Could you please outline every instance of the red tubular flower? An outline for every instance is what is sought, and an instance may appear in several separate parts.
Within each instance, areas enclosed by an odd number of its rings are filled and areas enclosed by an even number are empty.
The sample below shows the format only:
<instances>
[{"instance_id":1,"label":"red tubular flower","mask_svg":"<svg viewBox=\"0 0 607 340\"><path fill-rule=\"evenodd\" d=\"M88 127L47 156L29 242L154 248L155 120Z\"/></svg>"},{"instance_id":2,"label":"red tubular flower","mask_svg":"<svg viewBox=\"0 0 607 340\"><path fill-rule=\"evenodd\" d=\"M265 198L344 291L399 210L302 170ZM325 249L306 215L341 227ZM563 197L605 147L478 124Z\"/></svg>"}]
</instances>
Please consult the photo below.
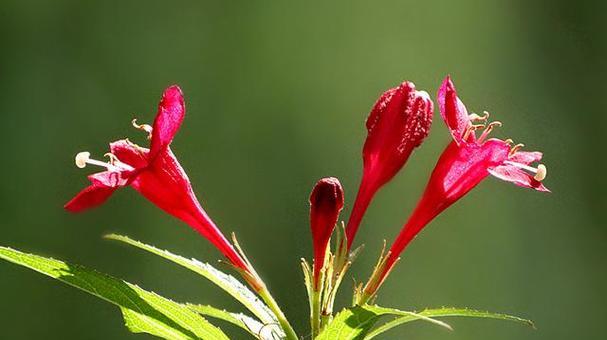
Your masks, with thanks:
<instances>
[{"instance_id":1,"label":"red tubular flower","mask_svg":"<svg viewBox=\"0 0 607 340\"><path fill-rule=\"evenodd\" d=\"M314 288L318 291L318 286L321 268L323 267L328 243L338 220L339 215L344 205L344 194L340 183L337 178L330 177L321 179L315 186L310 196L310 222L313 241L314 259L313 265L314 271L313 275L314 279Z\"/></svg>"},{"instance_id":2,"label":"red tubular flower","mask_svg":"<svg viewBox=\"0 0 607 340\"><path fill-rule=\"evenodd\" d=\"M376 192L386 183L403 167L413 150L420 145L428 134L432 122L433 104L428 94L424 91L415 91L415 85L411 82L405 81L397 87L389 90L382 94L372 109L366 123L368 135L363 148L363 174L355 202L347 225L346 232L349 250L350 248L363 216Z\"/></svg>"},{"instance_id":3,"label":"red tubular flower","mask_svg":"<svg viewBox=\"0 0 607 340\"><path fill-rule=\"evenodd\" d=\"M530 167L531 163L541 160L543 153L519 151L523 144L511 146L512 140L486 139L494 127L501 126L500 122L487 123L488 115L487 111L483 116L468 113L464 105L458 97L451 79L447 77L438 91L438 101L442 117L453 136L453 140L442 153L431 175L425 190L414 211L391 247L379 276L365 288L366 294L371 295L375 292L402 252L414 237L433 219L440 213L461 198L490 174L500 179L540 191L549 191L541 182L546 176L546 167L540 163L537 167ZM475 131L483 128L481 135L477 137Z\"/></svg>"},{"instance_id":4,"label":"red tubular flower","mask_svg":"<svg viewBox=\"0 0 607 340\"><path fill-rule=\"evenodd\" d=\"M228 241L202 208L193 191L188 177L171 150L169 146L183 120L185 113L185 107L182 92L178 86L171 86L164 91L153 126L145 125L138 125L133 121L134 126L149 133L151 141L149 149L138 146L125 139L110 143L109 163L90 159L90 152L81 152L76 157L76 164L82 168L89 164L105 167L106 171L93 174L88 177L91 183L63 207L70 212L79 212L102 204L119 188L129 185L161 209L183 221L208 239L236 267L248 271L246 263Z\"/></svg>"}]
</instances>

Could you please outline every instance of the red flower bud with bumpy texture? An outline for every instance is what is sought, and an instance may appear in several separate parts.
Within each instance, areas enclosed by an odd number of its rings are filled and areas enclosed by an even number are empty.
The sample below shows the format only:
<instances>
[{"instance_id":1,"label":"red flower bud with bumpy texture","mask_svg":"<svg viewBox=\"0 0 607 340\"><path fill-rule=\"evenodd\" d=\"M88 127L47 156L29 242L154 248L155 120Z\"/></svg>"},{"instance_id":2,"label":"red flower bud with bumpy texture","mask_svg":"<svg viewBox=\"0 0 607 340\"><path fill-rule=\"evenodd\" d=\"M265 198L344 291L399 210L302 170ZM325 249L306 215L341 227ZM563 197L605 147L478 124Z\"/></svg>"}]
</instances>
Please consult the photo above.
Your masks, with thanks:
<instances>
[{"instance_id":1,"label":"red flower bud with bumpy texture","mask_svg":"<svg viewBox=\"0 0 607 340\"><path fill-rule=\"evenodd\" d=\"M357 196L347 225L346 232L349 250L364 214L368 207L375 193L386 183L403 167L413 150L420 145L428 134L432 122L433 104L428 94L424 91L416 91L414 83L406 81L397 87L389 90L382 94L372 109L366 123L368 135L363 148L363 173Z\"/></svg>"},{"instance_id":2,"label":"red flower bud with bumpy texture","mask_svg":"<svg viewBox=\"0 0 607 340\"><path fill-rule=\"evenodd\" d=\"M171 150L169 146L183 120L185 113L185 106L182 93L178 86L171 86L164 91L153 126L145 125L137 125L134 120L132 125L149 133L150 149L144 148L132 143L128 140L121 140L111 143L108 163L92 159L89 152L81 152L76 157L77 166L83 168L88 164L102 166L107 170L88 176L92 184L84 189L65 205L65 209L72 212L79 212L102 204L119 188L129 185L161 209L183 221L205 237L236 267L248 271L246 263L228 241L202 208L193 191L188 177Z\"/></svg>"},{"instance_id":3,"label":"red flower bud with bumpy texture","mask_svg":"<svg viewBox=\"0 0 607 340\"><path fill-rule=\"evenodd\" d=\"M313 241L314 260L313 267L314 287L317 291L319 281L320 273L325 261L325 257L327 248L330 238L337 223L339 215L344 205L344 194L340 183L337 178L330 177L321 179L315 186L310 196L310 222Z\"/></svg>"},{"instance_id":4,"label":"red flower bud with bumpy texture","mask_svg":"<svg viewBox=\"0 0 607 340\"><path fill-rule=\"evenodd\" d=\"M532 168L531 163L541 161L542 152L528 152L520 151L522 144L512 145L512 141L493 138L487 139L493 129L501 125L499 121L488 122L489 115L486 111L482 116L473 113L469 115L466 108L457 95L454 84L448 76L438 91L438 101L442 117L451 132L453 140L442 153L431 175L425 190L415 209L393 244L388 254L382 271L374 283L365 288L366 294L371 295L377 290L402 252L416 235L439 214L465 195L489 175L511 182L516 185L546 192L550 191L540 182L546 177L546 168L542 163ZM479 137L476 130L482 130Z\"/></svg>"}]
</instances>

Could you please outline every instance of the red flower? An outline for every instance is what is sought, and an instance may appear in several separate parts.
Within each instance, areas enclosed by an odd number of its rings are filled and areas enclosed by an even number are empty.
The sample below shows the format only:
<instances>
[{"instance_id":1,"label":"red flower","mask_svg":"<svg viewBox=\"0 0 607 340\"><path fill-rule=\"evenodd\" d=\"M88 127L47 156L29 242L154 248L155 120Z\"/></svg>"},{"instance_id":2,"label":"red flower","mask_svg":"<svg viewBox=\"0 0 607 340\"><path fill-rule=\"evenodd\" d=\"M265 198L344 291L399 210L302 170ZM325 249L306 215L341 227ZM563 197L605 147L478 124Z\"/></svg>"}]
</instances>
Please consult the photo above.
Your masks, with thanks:
<instances>
[{"instance_id":1,"label":"red flower","mask_svg":"<svg viewBox=\"0 0 607 340\"><path fill-rule=\"evenodd\" d=\"M376 192L386 183L403 167L413 150L420 145L428 134L432 122L433 104L428 94L424 91L415 91L415 85L411 82L405 81L397 87L384 92L374 106L366 122L368 133L363 149L363 173L358 193L346 229L346 233L349 250L351 246L363 216Z\"/></svg>"},{"instance_id":2,"label":"red flower","mask_svg":"<svg viewBox=\"0 0 607 340\"><path fill-rule=\"evenodd\" d=\"M76 164L83 169L87 163L104 167L106 171L93 174L88 177L92 184L84 189L65 205L65 209L72 212L77 212L103 204L119 187L131 186L146 198L166 212L182 220L205 237L225 255L233 265L244 270L248 270L245 262L228 241L202 208L193 191L188 178L169 146L183 120L185 113L185 107L182 92L178 86L171 86L164 91L153 126L145 125L134 125L150 134L150 149L144 148L134 144L127 140L120 140L110 144L110 162L106 163L89 158L90 154L86 152L79 153L76 158Z\"/></svg>"},{"instance_id":3,"label":"red flower","mask_svg":"<svg viewBox=\"0 0 607 340\"><path fill-rule=\"evenodd\" d=\"M442 153L431 175L425 190L414 211L393 244L380 274L373 283L365 288L367 296L375 292L410 241L433 219L440 213L461 198L490 174L505 181L540 191L550 191L540 182L546 177L546 167L540 163L535 169L529 165L542 159L542 153L519 151L523 144L511 146L511 140L486 139L494 127L502 125L499 121L486 124L474 124L487 122L488 112L481 117L475 114L469 115L464 105L458 97L454 86L448 76L438 90L438 100L441 114L454 139ZM475 131L479 129L485 129L478 138Z\"/></svg>"},{"instance_id":4,"label":"red flower","mask_svg":"<svg viewBox=\"0 0 607 340\"><path fill-rule=\"evenodd\" d=\"M321 179L315 186L310 196L310 221L313 240L314 258L313 266L314 288L318 290L318 285L321 269L324 265L327 246L336 224L338 220L339 214L344 205L344 194L340 183L337 178L330 177Z\"/></svg>"}]
</instances>

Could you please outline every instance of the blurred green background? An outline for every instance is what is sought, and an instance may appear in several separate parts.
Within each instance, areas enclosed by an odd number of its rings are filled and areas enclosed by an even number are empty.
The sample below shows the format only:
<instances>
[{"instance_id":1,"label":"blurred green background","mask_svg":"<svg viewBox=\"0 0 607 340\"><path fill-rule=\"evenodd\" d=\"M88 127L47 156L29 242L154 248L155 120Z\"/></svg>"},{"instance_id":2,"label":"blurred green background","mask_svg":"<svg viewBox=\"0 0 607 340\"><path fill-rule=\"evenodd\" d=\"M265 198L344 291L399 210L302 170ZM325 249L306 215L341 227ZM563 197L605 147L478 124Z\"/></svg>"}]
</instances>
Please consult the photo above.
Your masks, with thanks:
<instances>
[{"instance_id":1,"label":"blurred green background","mask_svg":"<svg viewBox=\"0 0 607 340\"><path fill-rule=\"evenodd\" d=\"M497 134L545 152L551 194L536 193L490 178L445 213L418 237L382 290L378 303L408 309L444 306L464 306L511 313L535 320L538 331L499 321L453 320L454 333L423 324L412 324L386 334L385 339L604 339L607 296L605 205L604 116L605 2L535 1L348 1L327 3L322 1L55 1L3 0L0 4L0 100L2 155L0 199L1 225L0 244L80 263L115 275L180 301L208 303L234 310L240 307L204 280L161 259L100 238L105 232L119 232L187 256L213 262L221 257L206 241L180 222L161 212L131 190L120 191L102 208L76 216L64 212L61 205L86 184L85 175L94 169L78 170L73 164L74 154L85 149L100 157L108 142L125 136L144 144L143 135L129 126L132 117L151 122L162 89L175 82L184 89L189 114L173 145L207 211L226 233L234 231L300 333L305 334L308 310L298 259L311 255L307 197L317 178L337 175L345 187L347 203L343 218L347 217L360 179L364 121L379 93L407 78L433 95L444 76L450 72L466 105L473 111L488 110L505 125ZM0 262L0 339L125 339L133 337L124 327L118 309L81 292L12 264ZM367 246L350 274L359 280L366 279L383 240L393 238L413 207L439 154L450 138L437 113L430 138L411 158L406 168L378 194L366 217L357 241ZM349 301L351 280L342 289L341 304Z\"/></svg>"}]
</instances>

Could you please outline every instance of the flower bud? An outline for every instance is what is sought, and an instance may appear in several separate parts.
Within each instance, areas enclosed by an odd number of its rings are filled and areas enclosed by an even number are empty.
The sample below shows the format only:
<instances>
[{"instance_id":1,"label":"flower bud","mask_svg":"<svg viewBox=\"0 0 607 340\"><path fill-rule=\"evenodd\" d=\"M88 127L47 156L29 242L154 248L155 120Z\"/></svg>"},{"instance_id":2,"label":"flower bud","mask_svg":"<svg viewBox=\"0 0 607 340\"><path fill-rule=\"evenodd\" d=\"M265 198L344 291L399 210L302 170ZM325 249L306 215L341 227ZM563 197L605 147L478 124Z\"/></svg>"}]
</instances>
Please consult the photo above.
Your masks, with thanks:
<instances>
[{"instance_id":1,"label":"flower bud","mask_svg":"<svg viewBox=\"0 0 607 340\"><path fill-rule=\"evenodd\" d=\"M348 248L350 248L363 216L373 197L380 187L392 179L405 164L413 150L420 145L428 134L432 123L433 104L427 92L415 90L415 85L411 82L405 81L397 87L384 92L374 106L366 122L368 133L363 149L363 174L359 190L346 230L348 242Z\"/></svg>"},{"instance_id":2,"label":"flower bud","mask_svg":"<svg viewBox=\"0 0 607 340\"><path fill-rule=\"evenodd\" d=\"M314 262L313 266L314 270L314 286L317 290L320 273L325 261L326 250L340 213L344 205L344 197L343 190L339 181L337 178L330 177L321 179L315 186L310 196L310 222L313 241L314 258Z\"/></svg>"}]
</instances>

